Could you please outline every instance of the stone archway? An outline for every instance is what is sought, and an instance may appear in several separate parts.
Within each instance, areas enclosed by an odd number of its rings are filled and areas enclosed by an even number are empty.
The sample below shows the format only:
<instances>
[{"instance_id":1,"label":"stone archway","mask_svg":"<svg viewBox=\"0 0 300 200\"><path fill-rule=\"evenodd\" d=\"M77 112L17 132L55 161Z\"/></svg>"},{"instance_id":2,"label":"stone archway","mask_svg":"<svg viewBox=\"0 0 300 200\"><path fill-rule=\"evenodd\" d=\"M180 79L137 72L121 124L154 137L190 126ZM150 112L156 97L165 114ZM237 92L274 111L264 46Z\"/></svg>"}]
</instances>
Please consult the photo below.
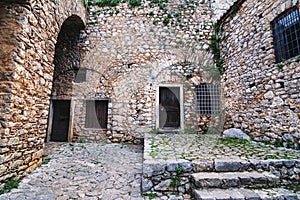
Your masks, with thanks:
<instances>
[{"instance_id":1,"label":"stone archway","mask_svg":"<svg viewBox=\"0 0 300 200\"><path fill-rule=\"evenodd\" d=\"M72 93L72 83L75 79L80 65L81 56L80 33L84 28L84 24L82 20L77 15L73 15L68 18L65 21L62 25L60 32L58 36L57 42L55 47L54 64L55 65L53 78L52 97L69 97Z\"/></svg>"},{"instance_id":2,"label":"stone archway","mask_svg":"<svg viewBox=\"0 0 300 200\"><path fill-rule=\"evenodd\" d=\"M48 129L47 140L56 141L71 141L70 132L70 120L71 122L70 114L70 110L73 84L75 81L77 74L79 70L81 57L82 53L81 46L81 32L85 27L83 22L80 17L76 15L72 15L63 22L57 41L55 48L54 62L53 87L52 85L51 100L50 111Z\"/></svg>"}]
</instances>

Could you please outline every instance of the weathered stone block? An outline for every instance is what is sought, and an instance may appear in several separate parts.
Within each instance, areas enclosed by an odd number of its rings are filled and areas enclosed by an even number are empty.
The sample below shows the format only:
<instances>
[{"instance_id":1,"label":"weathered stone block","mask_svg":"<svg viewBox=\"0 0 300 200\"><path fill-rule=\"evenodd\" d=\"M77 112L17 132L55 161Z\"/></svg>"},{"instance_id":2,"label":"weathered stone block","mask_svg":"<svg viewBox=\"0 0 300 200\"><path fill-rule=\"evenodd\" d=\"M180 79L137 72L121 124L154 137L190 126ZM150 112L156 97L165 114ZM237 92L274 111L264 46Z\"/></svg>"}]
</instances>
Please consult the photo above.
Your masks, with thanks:
<instances>
[{"instance_id":1,"label":"weathered stone block","mask_svg":"<svg viewBox=\"0 0 300 200\"><path fill-rule=\"evenodd\" d=\"M190 162L184 162L183 160L183 162L179 160L178 165L179 166L181 166L183 170L183 172L191 172L193 169L193 164Z\"/></svg>"},{"instance_id":2,"label":"weathered stone block","mask_svg":"<svg viewBox=\"0 0 300 200\"><path fill-rule=\"evenodd\" d=\"M142 178L142 192L145 192L151 190L153 186L153 182L152 184L151 180L147 179L143 177Z\"/></svg>"},{"instance_id":3,"label":"weathered stone block","mask_svg":"<svg viewBox=\"0 0 300 200\"><path fill-rule=\"evenodd\" d=\"M213 171L214 167L214 162L212 161L199 161L195 160L192 162L194 166L194 171L197 172L202 172Z\"/></svg>"},{"instance_id":4,"label":"weathered stone block","mask_svg":"<svg viewBox=\"0 0 300 200\"><path fill-rule=\"evenodd\" d=\"M283 163L287 168L291 168L291 167L295 166L296 161L294 160L284 160Z\"/></svg>"},{"instance_id":5,"label":"weathered stone block","mask_svg":"<svg viewBox=\"0 0 300 200\"><path fill-rule=\"evenodd\" d=\"M241 167L241 161L235 161L233 160L231 161L219 159L216 159L214 163L215 171L220 172L232 172L239 171Z\"/></svg>"},{"instance_id":6,"label":"weathered stone block","mask_svg":"<svg viewBox=\"0 0 300 200\"><path fill-rule=\"evenodd\" d=\"M174 161L170 163L169 162L168 160L167 166L166 170L167 168L167 171L171 172L175 172L179 165L178 164L176 161Z\"/></svg>"},{"instance_id":7,"label":"weathered stone block","mask_svg":"<svg viewBox=\"0 0 300 200\"><path fill-rule=\"evenodd\" d=\"M232 129L225 130L223 133L223 137L226 138L232 138L239 139L250 140L250 137L241 130L236 128L230 128Z\"/></svg>"},{"instance_id":8,"label":"weathered stone block","mask_svg":"<svg viewBox=\"0 0 300 200\"><path fill-rule=\"evenodd\" d=\"M174 188L170 187L171 181L171 179L167 179L167 180L162 181L157 185L154 186L154 190L157 191L168 191L177 190L177 188Z\"/></svg>"},{"instance_id":9,"label":"weathered stone block","mask_svg":"<svg viewBox=\"0 0 300 200\"><path fill-rule=\"evenodd\" d=\"M166 169L166 165L165 163L161 163L156 161L145 161L143 164L143 175L147 177L151 177L156 175L160 175L164 173Z\"/></svg>"},{"instance_id":10,"label":"weathered stone block","mask_svg":"<svg viewBox=\"0 0 300 200\"><path fill-rule=\"evenodd\" d=\"M34 160L42 158L43 153L43 149L38 150L37 152L33 153L32 158L32 160Z\"/></svg>"}]
</instances>

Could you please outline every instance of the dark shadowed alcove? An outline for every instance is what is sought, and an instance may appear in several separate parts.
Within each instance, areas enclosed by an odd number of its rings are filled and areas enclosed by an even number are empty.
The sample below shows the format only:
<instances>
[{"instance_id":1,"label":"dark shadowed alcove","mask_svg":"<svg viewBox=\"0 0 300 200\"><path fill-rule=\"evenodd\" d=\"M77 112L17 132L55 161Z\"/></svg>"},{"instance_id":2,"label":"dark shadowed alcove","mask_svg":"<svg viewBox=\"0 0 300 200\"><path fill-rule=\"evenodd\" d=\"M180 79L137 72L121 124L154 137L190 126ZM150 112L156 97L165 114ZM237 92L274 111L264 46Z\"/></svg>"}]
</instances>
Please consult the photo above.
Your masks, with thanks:
<instances>
[{"instance_id":1,"label":"dark shadowed alcove","mask_svg":"<svg viewBox=\"0 0 300 200\"><path fill-rule=\"evenodd\" d=\"M55 67L53 81L52 97L69 97L72 93L72 83L75 79L79 69L81 56L80 33L84 28L84 24L82 20L77 16L73 15L67 19L63 24L60 32L58 36L55 51L54 63Z\"/></svg>"},{"instance_id":2,"label":"dark shadowed alcove","mask_svg":"<svg viewBox=\"0 0 300 200\"><path fill-rule=\"evenodd\" d=\"M66 141L70 140L69 136L70 128L70 113L72 90L77 74L79 70L81 57L81 32L85 27L83 22L79 16L72 15L62 24L60 32L58 36L57 41L55 48L54 65L55 65L53 77L53 85L51 99L51 106L49 119L48 140L55 141Z\"/></svg>"}]
</instances>

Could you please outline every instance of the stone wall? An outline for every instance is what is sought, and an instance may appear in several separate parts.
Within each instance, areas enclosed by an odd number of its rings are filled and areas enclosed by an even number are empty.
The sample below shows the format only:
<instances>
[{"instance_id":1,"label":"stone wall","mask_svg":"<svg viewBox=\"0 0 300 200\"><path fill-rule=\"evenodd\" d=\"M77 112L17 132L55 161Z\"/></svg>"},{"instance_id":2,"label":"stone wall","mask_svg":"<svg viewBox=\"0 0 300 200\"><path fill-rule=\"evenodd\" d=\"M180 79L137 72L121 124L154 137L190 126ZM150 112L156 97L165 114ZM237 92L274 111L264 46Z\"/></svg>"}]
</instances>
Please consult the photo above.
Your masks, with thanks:
<instances>
[{"instance_id":1,"label":"stone wall","mask_svg":"<svg viewBox=\"0 0 300 200\"><path fill-rule=\"evenodd\" d=\"M159 4L146 2L143 6L133 8L123 4L114 8L104 8L92 7L90 11L88 27L78 42L77 34L84 26L86 11L80 0L70 1L65 0L45 1L16 0L12 1L4 0L0 2L0 45L0 79L1 83L0 92L0 132L1 136L0 157L0 181L29 172L41 163L42 150L47 128L47 122L49 115L49 99L72 99L71 106L71 122L74 128L69 136L74 141L82 139L95 140L128 141L139 142L143 132L156 127L156 97L158 86L162 84L180 84L183 88L185 125L196 125L200 120L202 124L209 122L195 115L195 100L193 84L203 82L211 81L210 76L200 67L209 62L208 43L207 39L210 34L212 14L209 1L177 2ZM108 123L107 130L97 130L85 129L85 100L109 98ZM58 38L59 34L65 35L61 30L64 22L68 21L67 26L76 21L80 26L80 30L75 29L74 39L71 45L67 44L67 37ZM76 83L77 72L87 67L87 83ZM53 81L53 77L63 71L67 73ZM85 58L81 62L81 54L78 50L86 51ZM60 57L65 49L70 50L68 55ZM85 41L85 46L79 46L81 41Z\"/></svg>"},{"instance_id":2,"label":"stone wall","mask_svg":"<svg viewBox=\"0 0 300 200\"><path fill-rule=\"evenodd\" d=\"M259 1L249 1L243 2L239 10L236 14L233 13L220 22L224 30L219 36L225 38L221 45L222 51L222 55L225 61L226 72L223 77L225 98L227 117L227 126L239 127L245 131L257 141L269 142L299 149L300 129L300 98L299 94L300 82L299 76L300 70L300 65L297 59L293 58L281 63L275 64L275 60L272 33L270 29L270 22L281 13L294 5L299 5L297 1L285 0L271 1L273 0Z\"/></svg>"},{"instance_id":3,"label":"stone wall","mask_svg":"<svg viewBox=\"0 0 300 200\"><path fill-rule=\"evenodd\" d=\"M217 22L230 8L237 0L211 0L211 7L214 13L212 17L214 22Z\"/></svg>"},{"instance_id":4,"label":"stone wall","mask_svg":"<svg viewBox=\"0 0 300 200\"><path fill-rule=\"evenodd\" d=\"M4 4L0 4L0 27L1 25L0 38L1 45L0 50L0 78L1 82L0 93L0 107L1 111L0 120L0 132L1 136L0 141L1 148L0 163L1 163L0 168L0 175L6 172L8 166L1 165L3 164L5 158L4 158L3 154L9 151L9 148L5 148L4 142L8 143L4 136L8 134L10 130L6 129L6 124L9 119L11 96L12 96L11 92L13 84L13 68L12 64L13 60L13 54L14 42L16 42L16 38L12 35L17 27L17 21L9 12L9 11ZM8 28L2 28L6 26Z\"/></svg>"},{"instance_id":5,"label":"stone wall","mask_svg":"<svg viewBox=\"0 0 300 200\"><path fill-rule=\"evenodd\" d=\"M269 160L247 160L249 161L241 160L225 161L221 159L217 159L214 161L205 162L196 160L191 162L183 160L173 161L163 161L151 163L144 162L143 169L142 188L142 192L146 192L148 191L167 194L172 192L176 192L182 194L187 193L191 193L193 188L196 188L191 176L192 175L199 172L214 172L219 173L231 171L235 166L237 170L232 173L247 171L248 172L254 171L269 172L280 179L275 183L284 186L289 186L298 181L299 160L295 159L287 160L282 159L280 160L275 159ZM236 183L229 181L222 184L222 187L228 188L232 187L236 187ZM255 187L255 181L252 180L248 187L251 186ZM178 182L174 184L177 179ZM239 185L240 188L243 185ZM174 185L177 187L172 187Z\"/></svg>"},{"instance_id":6,"label":"stone wall","mask_svg":"<svg viewBox=\"0 0 300 200\"><path fill-rule=\"evenodd\" d=\"M132 141L137 142L142 138L144 133L157 127L157 92L161 84L175 85L183 87L184 124L198 128L196 123L200 120L195 111L195 102L194 83L211 81L209 75L203 72L203 65L208 64L211 59L208 50L208 39L211 33L211 17L210 4L206 2L199 2L187 3L178 1L161 5L145 1L143 6L131 7L126 4L122 4L111 8L105 7L91 6L90 13L85 36L86 40L83 48L86 52L81 63L81 68L87 68L87 82L74 84L74 93L76 97L74 112L74 140L93 140L107 137L112 142L125 141ZM85 100L109 98L109 116L107 130L85 129Z\"/></svg>"},{"instance_id":7,"label":"stone wall","mask_svg":"<svg viewBox=\"0 0 300 200\"><path fill-rule=\"evenodd\" d=\"M58 1L42 1L2 1L0 4L0 34L1 38L0 57L0 76L1 86L0 90L1 102L0 132L1 136L0 147L0 182L1 182L13 176L19 176L26 172L32 171L37 165L41 164L44 140L46 135L50 94L51 94L53 74L54 67L53 63L56 41L61 26L65 19L72 15L78 15L83 21L85 18L85 9L80 0L74 1L56 0Z\"/></svg>"}]
</instances>

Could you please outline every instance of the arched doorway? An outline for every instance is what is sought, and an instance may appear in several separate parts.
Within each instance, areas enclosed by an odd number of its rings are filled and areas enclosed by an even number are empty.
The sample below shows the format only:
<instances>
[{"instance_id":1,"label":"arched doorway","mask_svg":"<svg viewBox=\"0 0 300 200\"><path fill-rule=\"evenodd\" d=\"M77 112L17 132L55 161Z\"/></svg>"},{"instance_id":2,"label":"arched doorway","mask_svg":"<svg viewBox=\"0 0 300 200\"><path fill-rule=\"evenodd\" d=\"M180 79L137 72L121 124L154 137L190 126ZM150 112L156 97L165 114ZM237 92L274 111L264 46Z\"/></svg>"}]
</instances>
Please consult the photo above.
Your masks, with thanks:
<instances>
[{"instance_id":1,"label":"arched doorway","mask_svg":"<svg viewBox=\"0 0 300 200\"><path fill-rule=\"evenodd\" d=\"M54 64L55 68L54 67L53 81L49 119L47 135L47 141L62 141L62 142L71 140L70 133L71 130L70 125L71 118L70 117L70 112L72 92L73 84L75 80L80 67L81 53L82 55L81 46L81 32L85 27L83 22L79 16L73 15L66 19L62 25L60 32L58 36L57 41L55 48Z\"/></svg>"}]
</instances>

